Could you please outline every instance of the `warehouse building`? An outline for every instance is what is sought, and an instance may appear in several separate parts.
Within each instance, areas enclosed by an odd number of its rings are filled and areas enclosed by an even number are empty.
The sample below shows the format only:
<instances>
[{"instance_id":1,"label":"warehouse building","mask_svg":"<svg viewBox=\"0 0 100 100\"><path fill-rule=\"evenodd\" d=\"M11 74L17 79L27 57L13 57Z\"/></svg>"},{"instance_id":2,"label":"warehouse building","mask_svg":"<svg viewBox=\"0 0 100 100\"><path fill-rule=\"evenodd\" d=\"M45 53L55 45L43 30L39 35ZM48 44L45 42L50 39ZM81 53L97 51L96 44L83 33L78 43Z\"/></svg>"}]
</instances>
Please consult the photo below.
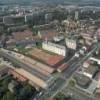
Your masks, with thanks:
<instances>
[{"instance_id":1,"label":"warehouse building","mask_svg":"<svg viewBox=\"0 0 100 100\"><path fill-rule=\"evenodd\" d=\"M40 49L36 48L32 49L30 52L29 50L29 55L33 56L31 57L36 57L36 58L41 60L43 62L51 66L54 66L60 62L65 58L63 56L50 54ZM54 67L54 68L55 68L56 67Z\"/></svg>"},{"instance_id":2,"label":"warehouse building","mask_svg":"<svg viewBox=\"0 0 100 100\"><path fill-rule=\"evenodd\" d=\"M16 78L22 81L29 80L27 81L31 81L31 83L33 83L38 86L44 88L48 87L47 86L46 82L38 77L32 74L25 70L21 68L19 69L20 68L15 68L13 66L11 71L10 69L10 73Z\"/></svg>"}]
</instances>

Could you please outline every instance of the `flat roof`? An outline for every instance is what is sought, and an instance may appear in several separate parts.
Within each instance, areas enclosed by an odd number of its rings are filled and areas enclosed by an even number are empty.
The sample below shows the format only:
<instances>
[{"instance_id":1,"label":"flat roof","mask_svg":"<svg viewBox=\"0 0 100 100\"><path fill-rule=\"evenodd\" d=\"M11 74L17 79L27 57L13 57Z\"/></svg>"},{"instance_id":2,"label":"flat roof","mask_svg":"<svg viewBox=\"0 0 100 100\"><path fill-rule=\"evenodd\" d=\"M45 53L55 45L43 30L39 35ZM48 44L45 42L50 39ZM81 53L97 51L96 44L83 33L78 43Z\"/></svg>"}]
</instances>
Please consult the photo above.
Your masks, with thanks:
<instances>
[{"instance_id":1,"label":"flat roof","mask_svg":"<svg viewBox=\"0 0 100 100\"><path fill-rule=\"evenodd\" d=\"M98 68L98 66L91 65L87 68L84 68L84 71L87 73L89 73L93 75L97 70Z\"/></svg>"},{"instance_id":2,"label":"flat roof","mask_svg":"<svg viewBox=\"0 0 100 100\"><path fill-rule=\"evenodd\" d=\"M30 40L31 39L32 41L33 37L32 32L28 30L26 30L22 32L13 32L12 34L15 40L19 41L20 40Z\"/></svg>"},{"instance_id":3,"label":"flat roof","mask_svg":"<svg viewBox=\"0 0 100 100\"><path fill-rule=\"evenodd\" d=\"M58 31L51 29L47 29L49 30L41 30L40 32L42 36L43 40L44 39L46 38L51 39L55 36L59 34L59 32L56 32Z\"/></svg>"},{"instance_id":4,"label":"flat roof","mask_svg":"<svg viewBox=\"0 0 100 100\"><path fill-rule=\"evenodd\" d=\"M21 68L12 68L13 70L25 77L29 80L36 84L37 85L43 88L46 88L47 85L46 82L34 75Z\"/></svg>"},{"instance_id":5,"label":"flat roof","mask_svg":"<svg viewBox=\"0 0 100 100\"><path fill-rule=\"evenodd\" d=\"M61 61L63 58L64 60L64 57L59 55L53 55L46 52L42 50L37 48L33 48L30 52L29 50L29 54L32 55L32 56L37 58L41 60L47 64L50 65L54 65Z\"/></svg>"}]
</instances>

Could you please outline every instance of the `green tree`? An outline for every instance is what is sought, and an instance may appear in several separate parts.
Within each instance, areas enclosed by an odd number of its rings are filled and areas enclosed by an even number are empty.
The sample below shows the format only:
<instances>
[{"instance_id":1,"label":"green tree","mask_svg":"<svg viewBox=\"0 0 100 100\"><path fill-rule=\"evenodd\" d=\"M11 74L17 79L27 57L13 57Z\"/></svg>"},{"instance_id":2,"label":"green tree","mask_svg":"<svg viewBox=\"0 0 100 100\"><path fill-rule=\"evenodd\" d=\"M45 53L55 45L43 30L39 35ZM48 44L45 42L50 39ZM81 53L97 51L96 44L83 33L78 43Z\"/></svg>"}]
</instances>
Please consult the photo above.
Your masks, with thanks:
<instances>
[{"instance_id":1,"label":"green tree","mask_svg":"<svg viewBox=\"0 0 100 100\"><path fill-rule=\"evenodd\" d=\"M61 93L60 92L56 98L56 100L74 100L71 96L67 96L67 97L63 94Z\"/></svg>"},{"instance_id":2,"label":"green tree","mask_svg":"<svg viewBox=\"0 0 100 100\"><path fill-rule=\"evenodd\" d=\"M16 96L14 96L11 92L7 92L7 96L6 94L7 100L17 100Z\"/></svg>"},{"instance_id":3,"label":"green tree","mask_svg":"<svg viewBox=\"0 0 100 100\"><path fill-rule=\"evenodd\" d=\"M38 33L38 28L33 27L32 29L33 33L33 35L37 35Z\"/></svg>"},{"instance_id":4,"label":"green tree","mask_svg":"<svg viewBox=\"0 0 100 100\"><path fill-rule=\"evenodd\" d=\"M3 100L7 100L7 96L5 94L2 99Z\"/></svg>"}]
</instances>

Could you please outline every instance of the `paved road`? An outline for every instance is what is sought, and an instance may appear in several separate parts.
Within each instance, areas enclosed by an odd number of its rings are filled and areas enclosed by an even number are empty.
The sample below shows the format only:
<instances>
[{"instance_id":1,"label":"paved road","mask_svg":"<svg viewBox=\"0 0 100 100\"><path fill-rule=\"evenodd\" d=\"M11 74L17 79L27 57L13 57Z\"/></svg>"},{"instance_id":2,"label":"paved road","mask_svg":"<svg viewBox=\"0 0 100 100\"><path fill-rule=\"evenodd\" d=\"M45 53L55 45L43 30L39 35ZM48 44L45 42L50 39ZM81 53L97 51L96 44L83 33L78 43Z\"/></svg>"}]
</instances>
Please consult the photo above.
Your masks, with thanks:
<instances>
[{"instance_id":1,"label":"paved road","mask_svg":"<svg viewBox=\"0 0 100 100\"><path fill-rule=\"evenodd\" d=\"M42 91L42 94L37 96L36 98L35 96L36 100L46 100L43 98L47 97L51 97L55 96L58 92L65 88L68 84L66 83L68 83L70 78L73 74L80 66L80 65L92 55L92 53L98 49L99 46L100 48L100 43L93 45L91 49L92 50L88 52L90 53L85 53L87 54L82 57L78 58L73 57L68 63L70 64L70 67L63 72L64 73L59 73L55 76L53 81L55 81L50 83L52 84L49 84L48 88L46 90ZM23 68L32 73L38 75L38 77L43 78L45 81L45 77L46 78L48 77L43 76L37 72L32 71L32 69L29 69L25 64L24 66L21 62ZM2 54L4 55L0 54L3 56L15 62L16 62L16 59L13 60L13 57L9 57L8 55ZM20 64L19 62L18 64Z\"/></svg>"},{"instance_id":2,"label":"paved road","mask_svg":"<svg viewBox=\"0 0 100 100\"><path fill-rule=\"evenodd\" d=\"M93 100L92 97L90 97L85 93L78 89L74 87L72 88L73 87L69 87L65 89L61 92L66 96L70 95L76 100Z\"/></svg>"},{"instance_id":3,"label":"paved road","mask_svg":"<svg viewBox=\"0 0 100 100\"><path fill-rule=\"evenodd\" d=\"M49 86L48 89L44 91L43 90L43 95L38 97L36 100L44 100L45 97L48 96L46 97L51 96L52 97L53 95L53 97L60 91L65 88L68 84L67 84L70 78L73 74L80 66L80 64L81 66L83 62L84 64L84 61L88 59L100 46L100 43L93 45L91 49L92 50L88 52L90 53L86 53L83 57L78 58L78 59L73 57L73 59L68 63L70 63L70 67L63 72L64 73L58 74L58 78L57 76L55 86L52 87L52 84L50 88ZM64 80L61 82L64 84L58 84L59 82L59 78ZM41 99L38 98L42 97L41 98ZM57 87L59 88L56 88Z\"/></svg>"}]
</instances>

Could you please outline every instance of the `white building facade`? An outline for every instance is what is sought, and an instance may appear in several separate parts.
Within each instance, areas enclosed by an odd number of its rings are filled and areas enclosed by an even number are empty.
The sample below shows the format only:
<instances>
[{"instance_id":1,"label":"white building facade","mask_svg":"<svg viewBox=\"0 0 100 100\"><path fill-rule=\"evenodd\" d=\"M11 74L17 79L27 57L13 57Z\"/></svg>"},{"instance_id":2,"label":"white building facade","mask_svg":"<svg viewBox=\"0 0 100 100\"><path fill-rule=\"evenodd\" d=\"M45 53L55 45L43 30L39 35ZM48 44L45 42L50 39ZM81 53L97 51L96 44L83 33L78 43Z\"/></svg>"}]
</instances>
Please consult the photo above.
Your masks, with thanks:
<instances>
[{"instance_id":1,"label":"white building facade","mask_svg":"<svg viewBox=\"0 0 100 100\"><path fill-rule=\"evenodd\" d=\"M66 47L64 46L53 43L45 41L42 43L42 48L45 50L52 52L59 55L66 56Z\"/></svg>"},{"instance_id":2,"label":"white building facade","mask_svg":"<svg viewBox=\"0 0 100 100\"><path fill-rule=\"evenodd\" d=\"M66 38L65 40L66 44L67 47L71 49L76 50L77 46L77 44L76 40L74 40Z\"/></svg>"}]
</instances>

